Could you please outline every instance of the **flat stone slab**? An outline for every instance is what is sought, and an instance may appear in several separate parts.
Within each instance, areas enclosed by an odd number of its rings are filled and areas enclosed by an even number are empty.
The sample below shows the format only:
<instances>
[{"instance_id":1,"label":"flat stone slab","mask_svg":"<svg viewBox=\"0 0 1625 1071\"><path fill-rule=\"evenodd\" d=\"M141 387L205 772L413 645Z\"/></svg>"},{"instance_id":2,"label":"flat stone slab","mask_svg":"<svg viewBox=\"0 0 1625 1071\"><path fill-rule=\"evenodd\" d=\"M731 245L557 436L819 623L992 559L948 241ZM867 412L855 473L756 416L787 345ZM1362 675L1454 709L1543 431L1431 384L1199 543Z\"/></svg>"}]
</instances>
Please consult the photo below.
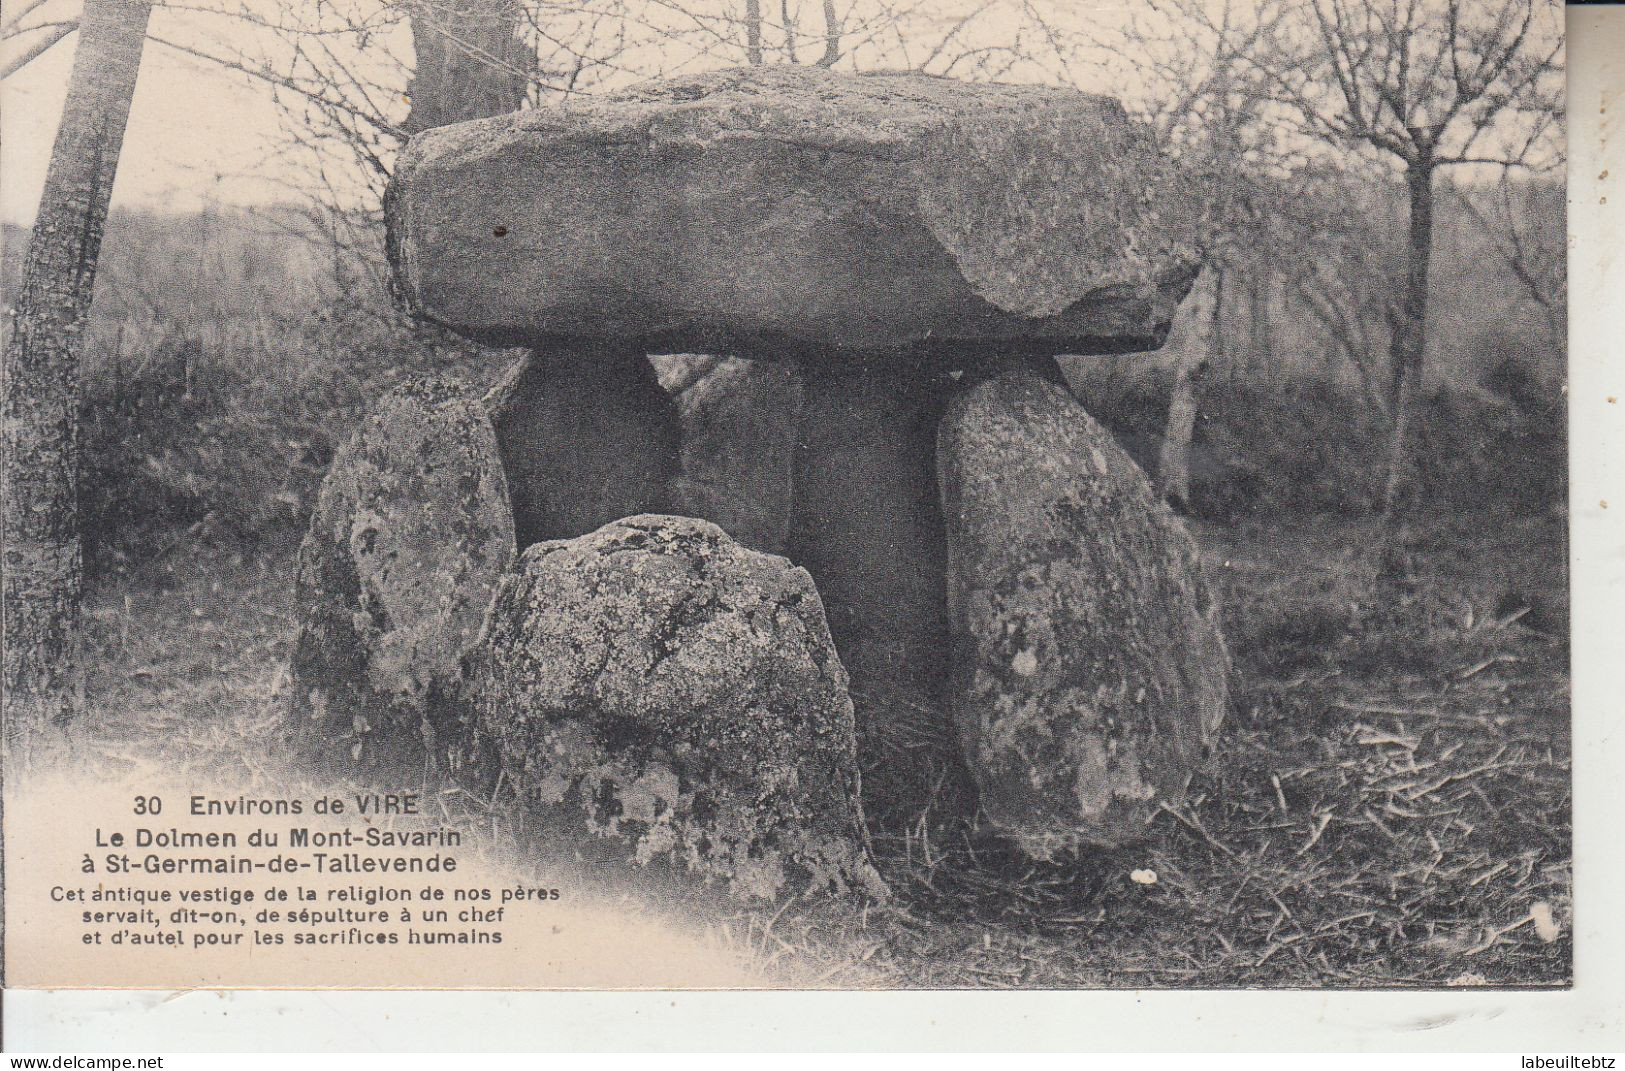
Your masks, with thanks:
<instances>
[{"instance_id":1,"label":"flat stone slab","mask_svg":"<svg viewBox=\"0 0 1625 1071\"><path fill-rule=\"evenodd\" d=\"M1125 352L1157 347L1195 272L1200 200L1116 100L1053 87L966 83L918 74L850 75L815 68L780 66L719 71L428 131L413 138L399 158L387 199L389 249L400 292L422 316L484 343L537 345L586 337L635 343L648 352L695 351L769 359L842 351L867 354L900 350L952 359L993 355Z\"/></svg>"}]
</instances>

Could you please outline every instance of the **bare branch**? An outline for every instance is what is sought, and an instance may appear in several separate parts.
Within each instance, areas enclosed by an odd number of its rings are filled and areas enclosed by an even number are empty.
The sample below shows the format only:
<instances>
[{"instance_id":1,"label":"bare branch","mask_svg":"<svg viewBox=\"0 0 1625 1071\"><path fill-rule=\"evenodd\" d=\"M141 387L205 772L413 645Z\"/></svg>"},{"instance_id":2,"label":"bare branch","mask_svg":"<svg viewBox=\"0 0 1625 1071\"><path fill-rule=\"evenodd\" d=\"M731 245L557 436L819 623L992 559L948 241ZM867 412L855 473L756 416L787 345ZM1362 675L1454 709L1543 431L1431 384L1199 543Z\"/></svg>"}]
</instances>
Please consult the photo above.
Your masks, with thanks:
<instances>
[{"instance_id":1,"label":"bare branch","mask_svg":"<svg viewBox=\"0 0 1625 1071\"><path fill-rule=\"evenodd\" d=\"M0 26L0 36L9 37L18 32L16 28L21 20L50 0L25 0L20 10L16 12Z\"/></svg>"},{"instance_id":2,"label":"bare branch","mask_svg":"<svg viewBox=\"0 0 1625 1071\"><path fill-rule=\"evenodd\" d=\"M78 28L78 23L75 21L46 24L30 27L17 33L23 33L44 29L48 31L20 53L0 64L0 80L4 80L41 56Z\"/></svg>"},{"instance_id":3,"label":"bare branch","mask_svg":"<svg viewBox=\"0 0 1625 1071\"><path fill-rule=\"evenodd\" d=\"M149 33L148 40L187 55L236 71L278 87L289 90L323 107L352 116L404 140L406 134L396 126L377 114L370 114L342 100L310 90L291 79L265 67L254 67L230 58L212 54L189 46L158 37Z\"/></svg>"}]
</instances>

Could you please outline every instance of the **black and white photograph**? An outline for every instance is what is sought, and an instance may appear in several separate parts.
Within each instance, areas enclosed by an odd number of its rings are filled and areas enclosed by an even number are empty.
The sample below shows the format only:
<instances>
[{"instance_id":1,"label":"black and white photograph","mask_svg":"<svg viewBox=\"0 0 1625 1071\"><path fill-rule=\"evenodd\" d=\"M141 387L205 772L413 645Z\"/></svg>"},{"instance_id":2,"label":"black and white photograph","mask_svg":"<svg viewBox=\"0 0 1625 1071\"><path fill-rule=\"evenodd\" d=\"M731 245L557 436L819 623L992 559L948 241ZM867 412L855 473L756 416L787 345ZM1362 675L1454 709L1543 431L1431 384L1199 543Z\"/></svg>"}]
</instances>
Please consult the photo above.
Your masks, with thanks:
<instances>
[{"instance_id":1,"label":"black and white photograph","mask_svg":"<svg viewBox=\"0 0 1625 1071\"><path fill-rule=\"evenodd\" d=\"M4 974L18 988L1053 990L1564 990L1576 982L1570 551L1570 504L1568 59L1564 7L1549 0L59 0L6 0L0 44L3 397Z\"/></svg>"}]
</instances>

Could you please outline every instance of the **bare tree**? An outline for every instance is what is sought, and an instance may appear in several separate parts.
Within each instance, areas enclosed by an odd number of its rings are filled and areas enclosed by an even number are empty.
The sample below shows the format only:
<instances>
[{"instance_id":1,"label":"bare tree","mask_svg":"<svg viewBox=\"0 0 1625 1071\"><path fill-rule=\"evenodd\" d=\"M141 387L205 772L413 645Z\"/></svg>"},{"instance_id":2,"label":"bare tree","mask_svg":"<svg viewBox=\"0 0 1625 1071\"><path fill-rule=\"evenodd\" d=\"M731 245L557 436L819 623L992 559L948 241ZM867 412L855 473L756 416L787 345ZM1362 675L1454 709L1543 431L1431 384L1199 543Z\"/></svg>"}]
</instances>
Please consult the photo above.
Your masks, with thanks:
<instances>
[{"instance_id":1,"label":"bare tree","mask_svg":"<svg viewBox=\"0 0 1625 1071\"><path fill-rule=\"evenodd\" d=\"M1223 268L1211 261L1199 275L1180 311L1171 337L1165 347L1174 350L1176 357L1175 377L1170 394L1169 410L1156 474L1157 488L1162 497L1182 509L1190 501L1190 452L1198 410L1198 387L1211 366L1219 343L1218 318L1223 291Z\"/></svg>"},{"instance_id":2,"label":"bare tree","mask_svg":"<svg viewBox=\"0 0 1625 1071\"><path fill-rule=\"evenodd\" d=\"M745 0L744 14L746 38L746 56L748 64L754 66L762 65L764 61L763 42L763 14L760 0Z\"/></svg>"},{"instance_id":3,"label":"bare tree","mask_svg":"<svg viewBox=\"0 0 1625 1071\"><path fill-rule=\"evenodd\" d=\"M409 7L415 63L407 91L411 104L403 129L413 133L433 127L515 111L524 105L535 53L521 33L522 8L518 0L462 0L449 4L412 0Z\"/></svg>"},{"instance_id":4,"label":"bare tree","mask_svg":"<svg viewBox=\"0 0 1625 1071\"><path fill-rule=\"evenodd\" d=\"M1415 397L1424 371L1437 176L1443 169L1468 165L1528 168L1550 165L1559 152L1563 62L1560 6L1549 0L1279 0L1259 47L1248 53L1271 83L1288 136L1309 141L1303 152L1313 155L1317 146L1369 155L1398 171L1405 189L1406 235L1403 281L1390 344L1390 434L1383 504L1389 552L1394 549L1410 484Z\"/></svg>"},{"instance_id":5,"label":"bare tree","mask_svg":"<svg viewBox=\"0 0 1625 1071\"><path fill-rule=\"evenodd\" d=\"M1383 506L1392 545L1410 484L1414 397L1424 372L1437 175L1454 167L1533 169L1554 166L1561 158L1562 51L1561 8L1554 0L1265 0L1261 4L1207 0L1152 0L1149 15L1130 30L1133 53L1165 99L1151 114L1175 150L1215 129L1233 141L1225 152L1262 178L1330 167L1350 172L1397 174L1404 186L1403 255L1392 306L1379 319L1390 326L1384 404L1390 426ZM1311 312L1341 330L1346 309L1310 298ZM1309 299L1319 280L1296 269L1286 275L1292 288ZM1320 231L1309 230L1296 250L1319 242ZM1338 331L1355 358L1350 331Z\"/></svg>"},{"instance_id":6,"label":"bare tree","mask_svg":"<svg viewBox=\"0 0 1625 1071\"><path fill-rule=\"evenodd\" d=\"M1403 230L1403 207L1396 202L1391 187L1330 167L1317 167L1294 175L1270 203L1268 255L1277 267L1293 311L1306 314L1327 346L1331 378L1350 373L1370 410L1391 422L1392 366L1388 351L1402 308L1405 261L1403 244L1395 239L1396 230Z\"/></svg>"},{"instance_id":7,"label":"bare tree","mask_svg":"<svg viewBox=\"0 0 1625 1071\"><path fill-rule=\"evenodd\" d=\"M1198 392L1219 345L1227 276L1258 271L1261 240L1257 202L1271 196L1277 170L1265 157L1270 145L1265 117L1270 95L1246 52L1257 47L1267 30L1267 22L1241 24L1228 5L1219 10L1211 23L1186 10L1183 0L1167 6L1156 2L1129 18L1118 38L1103 50L1132 72L1142 94L1132 102L1168 152L1209 189L1210 226L1202 271L1180 310L1164 350L1174 356L1174 373L1156 476L1159 494L1182 508L1189 502L1191 444L1199 409Z\"/></svg>"},{"instance_id":8,"label":"bare tree","mask_svg":"<svg viewBox=\"0 0 1625 1071\"><path fill-rule=\"evenodd\" d=\"M5 448L0 460L0 545L3 549L3 678L0 687L5 763L24 767L50 726L68 724L82 709L83 669L78 659L82 567L77 496L78 479L79 363L101 239L150 14L150 0L88 0L78 24L79 39L62 115L11 316L11 335L5 350L0 404Z\"/></svg>"},{"instance_id":9,"label":"bare tree","mask_svg":"<svg viewBox=\"0 0 1625 1071\"><path fill-rule=\"evenodd\" d=\"M1470 188L1456 190L1456 203L1489 239L1497 256L1520 285L1526 298L1544 320L1551 339L1561 341L1567 336L1567 292L1565 231L1562 223L1563 201L1561 185L1527 181L1504 171L1495 187L1485 190Z\"/></svg>"},{"instance_id":10,"label":"bare tree","mask_svg":"<svg viewBox=\"0 0 1625 1071\"><path fill-rule=\"evenodd\" d=\"M437 123L492 113L520 103L533 105L614 90L644 79L738 64L802 63L853 69L910 69L974 80L1011 79L1067 81L1085 43L1080 35L1063 29L1067 0L647 0L336 0L315 5L295 0L164 0L165 8L235 23L232 32L213 36L155 35L153 42L190 57L217 63L268 85L287 118L285 152L312 167L316 188L376 206L398 148L411 133ZM424 102L448 97L467 96L469 111L423 112Z\"/></svg>"}]
</instances>

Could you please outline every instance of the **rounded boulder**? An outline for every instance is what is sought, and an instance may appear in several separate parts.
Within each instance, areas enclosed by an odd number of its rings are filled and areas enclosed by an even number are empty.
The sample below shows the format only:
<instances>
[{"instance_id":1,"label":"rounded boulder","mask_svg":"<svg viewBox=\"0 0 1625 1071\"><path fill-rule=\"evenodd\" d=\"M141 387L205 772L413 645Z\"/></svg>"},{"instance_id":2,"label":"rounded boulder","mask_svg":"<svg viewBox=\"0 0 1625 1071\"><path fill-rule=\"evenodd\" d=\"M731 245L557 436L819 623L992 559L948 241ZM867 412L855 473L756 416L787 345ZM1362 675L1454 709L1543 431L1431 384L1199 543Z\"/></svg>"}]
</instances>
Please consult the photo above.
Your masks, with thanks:
<instances>
[{"instance_id":1,"label":"rounded boulder","mask_svg":"<svg viewBox=\"0 0 1625 1071\"><path fill-rule=\"evenodd\" d=\"M530 546L498 593L471 693L475 723L499 754L505 774L525 803L587 834L616 839L636 863L665 861L723 881L742 899L805 891L885 893L864 847L851 699L811 578L783 558L745 549L709 521L642 514L611 523L585 536Z\"/></svg>"}]
</instances>

